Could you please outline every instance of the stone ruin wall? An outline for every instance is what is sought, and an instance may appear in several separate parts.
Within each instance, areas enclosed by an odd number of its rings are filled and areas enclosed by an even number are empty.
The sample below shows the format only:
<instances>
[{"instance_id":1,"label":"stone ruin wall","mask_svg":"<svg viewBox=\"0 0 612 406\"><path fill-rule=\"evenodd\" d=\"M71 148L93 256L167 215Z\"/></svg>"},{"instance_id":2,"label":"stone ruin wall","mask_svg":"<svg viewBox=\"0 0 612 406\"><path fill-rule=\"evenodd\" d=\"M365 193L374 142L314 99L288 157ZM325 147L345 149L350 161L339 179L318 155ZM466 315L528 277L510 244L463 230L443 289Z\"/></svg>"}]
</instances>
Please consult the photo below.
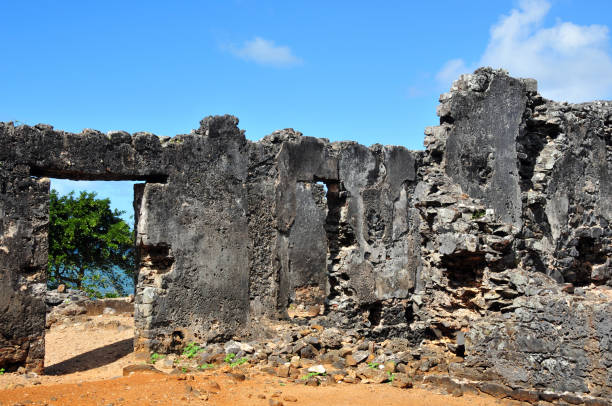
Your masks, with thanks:
<instances>
[{"instance_id":1,"label":"stone ruin wall","mask_svg":"<svg viewBox=\"0 0 612 406\"><path fill-rule=\"evenodd\" d=\"M257 142L247 142L235 116L207 117L193 133L170 138L141 133L84 131L73 135L45 125L15 127L11 122L0 125L0 367L10 370L22 365L36 372L43 368L49 177L106 180L143 180L133 189L139 266L135 307L137 353L177 351L191 340L221 341L237 336L264 336L266 320L288 319L298 323L308 320L375 338L399 337L416 346L426 340L445 340L465 361L448 365L453 377L503 383L513 388L543 388L612 397L612 121L612 102L596 102L574 105L546 100L538 94L535 80L510 78L503 72L486 68L461 77L439 101L440 126L426 128L425 151L410 151L400 146L370 146L306 137L291 129L274 132Z\"/></svg>"}]
</instances>

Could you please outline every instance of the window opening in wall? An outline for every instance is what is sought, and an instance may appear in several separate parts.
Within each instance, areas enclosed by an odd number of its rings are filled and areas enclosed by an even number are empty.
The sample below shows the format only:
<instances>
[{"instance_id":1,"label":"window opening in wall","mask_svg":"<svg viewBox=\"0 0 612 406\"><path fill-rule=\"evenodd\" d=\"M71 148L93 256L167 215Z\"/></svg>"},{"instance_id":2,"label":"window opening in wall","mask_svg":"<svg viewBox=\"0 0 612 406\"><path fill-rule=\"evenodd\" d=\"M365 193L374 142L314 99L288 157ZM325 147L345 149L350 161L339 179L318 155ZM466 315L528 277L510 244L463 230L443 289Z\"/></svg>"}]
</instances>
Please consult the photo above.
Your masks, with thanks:
<instances>
[{"instance_id":1,"label":"window opening in wall","mask_svg":"<svg viewBox=\"0 0 612 406\"><path fill-rule=\"evenodd\" d=\"M328 188L326 183L322 181L318 180L320 181L316 181L316 184L321 186L324 192L325 196L326 196L328 192Z\"/></svg>"},{"instance_id":2,"label":"window opening in wall","mask_svg":"<svg viewBox=\"0 0 612 406\"><path fill-rule=\"evenodd\" d=\"M343 247L349 247L355 243L355 237L352 228L342 213L345 208L348 194L341 182L334 180L318 180L317 183L322 184L324 188L327 206L327 214L324 225L328 242L328 254L327 269L329 286L328 299L328 305L332 308L337 309L342 306L352 302L349 299L354 293L350 287L349 276L342 271L341 262L341 252Z\"/></svg>"},{"instance_id":3,"label":"window opening in wall","mask_svg":"<svg viewBox=\"0 0 612 406\"><path fill-rule=\"evenodd\" d=\"M75 181L63 179L51 179L49 241L48 284L49 289L56 289L61 286L81 291L88 296L97 298L126 296L134 292L134 278L135 266L133 194L134 181Z\"/></svg>"}]
</instances>

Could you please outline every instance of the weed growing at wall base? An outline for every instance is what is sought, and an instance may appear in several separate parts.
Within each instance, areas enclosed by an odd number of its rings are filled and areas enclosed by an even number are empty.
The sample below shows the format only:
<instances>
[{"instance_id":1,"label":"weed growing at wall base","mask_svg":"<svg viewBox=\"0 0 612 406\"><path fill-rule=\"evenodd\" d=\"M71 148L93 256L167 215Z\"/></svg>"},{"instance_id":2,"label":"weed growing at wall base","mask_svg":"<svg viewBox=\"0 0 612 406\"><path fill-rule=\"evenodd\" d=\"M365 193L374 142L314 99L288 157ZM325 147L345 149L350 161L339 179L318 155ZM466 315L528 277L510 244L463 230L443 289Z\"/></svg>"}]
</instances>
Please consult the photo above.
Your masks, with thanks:
<instances>
[{"instance_id":1,"label":"weed growing at wall base","mask_svg":"<svg viewBox=\"0 0 612 406\"><path fill-rule=\"evenodd\" d=\"M152 353L150 357L149 363L154 364L159 360L164 358L164 355L163 355L156 353Z\"/></svg>"},{"instance_id":2,"label":"weed growing at wall base","mask_svg":"<svg viewBox=\"0 0 612 406\"><path fill-rule=\"evenodd\" d=\"M323 373L319 372L309 372L308 374L301 377L301 380L307 380L313 377L318 376L325 376L328 374L324 372Z\"/></svg>"},{"instance_id":3,"label":"weed growing at wall base","mask_svg":"<svg viewBox=\"0 0 612 406\"><path fill-rule=\"evenodd\" d=\"M244 357L236 359L236 354L232 353L228 353L224 359L224 362L228 363L232 368L236 366L241 365L247 362L249 360L248 359Z\"/></svg>"},{"instance_id":4,"label":"weed growing at wall base","mask_svg":"<svg viewBox=\"0 0 612 406\"><path fill-rule=\"evenodd\" d=\"M200 347L197 343L193 342L190 342L184 349L182 355L186 357L187 358L192 358L200 352L204 351L204 349Z\"/></svg>"}]
</instances>

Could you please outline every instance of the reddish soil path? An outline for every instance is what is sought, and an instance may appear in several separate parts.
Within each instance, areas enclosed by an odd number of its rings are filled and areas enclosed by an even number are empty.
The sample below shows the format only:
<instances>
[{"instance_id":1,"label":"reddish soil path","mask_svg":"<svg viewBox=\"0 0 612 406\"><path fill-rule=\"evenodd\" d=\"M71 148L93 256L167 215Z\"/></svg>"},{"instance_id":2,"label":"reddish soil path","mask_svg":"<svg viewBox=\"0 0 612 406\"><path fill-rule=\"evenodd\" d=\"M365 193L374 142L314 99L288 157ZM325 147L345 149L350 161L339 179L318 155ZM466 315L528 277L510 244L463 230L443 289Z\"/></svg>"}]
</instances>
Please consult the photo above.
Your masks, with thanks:
<instances>
[{"instance_id":1,"label":"reddish soil path","mask_svg":"<svg viewBox=\"0 0 612 406\"><path fill-rule=\"evenodd\" d=\"M66 405L114 405L209 405L226 406L243 405L266 406L272 404L271 399L278 400L286 406L319 406L323 405L346 406L384 406L401 405L424 406L486 406L500 404L499 400L490 397L465 395L459 398L435 393L421 389L400 389L387 385L340 384L328 386L313 387L286 382L268 375L258 374L240 382L222 374L199 374L192 377L185 376L139 373L129 377L72 384L44 385L0 391L0 405L20 404L57 406ZM503 402L507 404L521 404L518 402Z\"/></svg>"}]
</instances>

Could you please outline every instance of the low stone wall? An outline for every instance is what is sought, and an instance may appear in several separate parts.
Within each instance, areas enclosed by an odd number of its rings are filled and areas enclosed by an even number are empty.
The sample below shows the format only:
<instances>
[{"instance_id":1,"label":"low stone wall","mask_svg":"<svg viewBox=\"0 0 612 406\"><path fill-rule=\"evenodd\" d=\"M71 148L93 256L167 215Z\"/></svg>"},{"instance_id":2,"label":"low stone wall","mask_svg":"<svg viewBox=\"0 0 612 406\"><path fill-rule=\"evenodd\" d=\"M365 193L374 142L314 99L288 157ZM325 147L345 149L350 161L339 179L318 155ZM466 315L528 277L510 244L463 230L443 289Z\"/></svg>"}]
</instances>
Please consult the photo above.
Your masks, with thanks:
<instances>
[{"instance_id":1,"label":"low stone wall","mask_svg":"<svg viewBox=\"0 0 612 406\"><path fill-rule=\"evenodd\" d=\"M483 319L472 325L466 337L464 363L450 366L449 371L455 376L494 382L501 382L514 388L550 390L560 392L588 393L596 397L612 398L612 323L610 316L612 309L612 289L587 290L570 296L553 287L538 285L531 279L528 284L531 291L518 299L512 312Z\"/></svg>"},{"instance_id":2,"label":"low stone wall","mask_svg":"<svg viewBox=\"0 0 612 406\"><path fill-rule=\"evenodd\" d=\"M61 293L55 290L46 292L45 302L47 306L46 327L49 328L54 324L65 319L70 319L76 316L96 316L106 314L133 316L134 312L134 300L133 296L117 298L108 298L94 299L90 298L82 291L68 289Z\"/></svg>"}]
</instances>

